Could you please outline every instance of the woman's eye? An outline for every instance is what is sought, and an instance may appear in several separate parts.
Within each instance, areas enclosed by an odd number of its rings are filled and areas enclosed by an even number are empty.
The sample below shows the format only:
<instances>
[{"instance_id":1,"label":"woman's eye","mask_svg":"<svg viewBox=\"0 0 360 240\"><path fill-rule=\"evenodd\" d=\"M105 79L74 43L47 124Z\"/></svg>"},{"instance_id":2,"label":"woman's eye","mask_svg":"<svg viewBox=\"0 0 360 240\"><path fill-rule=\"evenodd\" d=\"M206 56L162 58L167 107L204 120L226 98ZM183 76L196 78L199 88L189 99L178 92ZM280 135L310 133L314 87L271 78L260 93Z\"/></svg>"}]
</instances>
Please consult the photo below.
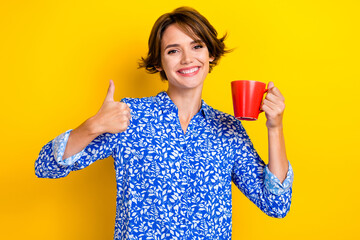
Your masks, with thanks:
<instances>
[{"instance_id":1,"label":"woman's eye","mask_svg":"<svg viewBox=\"0 0 360 240\"><path fill-rule=\"evenodd\" d=\"M203 46L201 45L197 45L193 48L198 49L203 48Z\"/></svg>"},{"instance_id":2,"label":"woman's eye","mask_svg":"<svg viewBox=\"0 0 360 240\"><path fill-rule=\"evenodd\" d=\"M168 54L171 54L176 53L176 50L172 50L168 51Z\"/></svg>"}]
</instances>

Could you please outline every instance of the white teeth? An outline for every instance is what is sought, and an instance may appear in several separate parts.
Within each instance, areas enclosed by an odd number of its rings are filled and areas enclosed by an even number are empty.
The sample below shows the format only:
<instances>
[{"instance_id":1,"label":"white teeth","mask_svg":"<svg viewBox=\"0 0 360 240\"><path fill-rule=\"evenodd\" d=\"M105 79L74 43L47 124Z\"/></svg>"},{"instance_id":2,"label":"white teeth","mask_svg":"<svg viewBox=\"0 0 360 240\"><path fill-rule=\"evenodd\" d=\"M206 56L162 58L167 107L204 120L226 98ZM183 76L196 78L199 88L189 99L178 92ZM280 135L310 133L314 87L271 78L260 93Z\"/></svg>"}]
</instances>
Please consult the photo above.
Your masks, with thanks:
<instances>
[{"instance_id":1,"label":"white teeth","mask_svg":"<svg viewBox=\"0 0 360 240\"><path fill-rule=\"evenodd\" d=\"M180 73L184 74L188 74L196 71L200 68L198 67L196 67L188 70L180 71Z\"/></svg>"}]
</instances>

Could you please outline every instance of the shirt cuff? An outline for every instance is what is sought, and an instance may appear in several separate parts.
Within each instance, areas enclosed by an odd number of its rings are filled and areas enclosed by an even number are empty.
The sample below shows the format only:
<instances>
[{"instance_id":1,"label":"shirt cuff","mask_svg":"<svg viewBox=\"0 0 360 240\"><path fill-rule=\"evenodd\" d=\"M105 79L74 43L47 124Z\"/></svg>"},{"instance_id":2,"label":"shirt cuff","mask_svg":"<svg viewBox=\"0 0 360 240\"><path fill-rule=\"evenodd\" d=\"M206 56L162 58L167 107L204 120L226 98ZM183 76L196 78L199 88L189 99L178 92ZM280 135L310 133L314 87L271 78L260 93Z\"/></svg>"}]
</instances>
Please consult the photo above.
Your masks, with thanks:
<instances>
[{"instance_id":1,"label":"shirt cuff","mask_svg":"<svg viewBox=\"0 0 360 240\"><path fill-rule=\"evenodd\" d=\"M70 133L72 130L65 131L67 132L61 134L54 139L52 145L54 155L56 162L60 165L65 166L69 166L73 164L78 160L80 159L84 152L84 150L74 155L63 160L63 157L68 140Z\"/></svg>"},{"instance_id":2,"label":"shirt cuff","mask_svg":"<svg viewBox=\"0 0 360 240\"><path fill-rule=\"evenodd\" d=\"M287 174L287 176L283 182L282 184L279 179L268 169L268 166L266 166L265 171L265 185L268 190L272 193L276 195L280 195L282 194L291 188L293 181L293 170L291 165L289 161L289 166Z\"/></svg>"}]
</instances>

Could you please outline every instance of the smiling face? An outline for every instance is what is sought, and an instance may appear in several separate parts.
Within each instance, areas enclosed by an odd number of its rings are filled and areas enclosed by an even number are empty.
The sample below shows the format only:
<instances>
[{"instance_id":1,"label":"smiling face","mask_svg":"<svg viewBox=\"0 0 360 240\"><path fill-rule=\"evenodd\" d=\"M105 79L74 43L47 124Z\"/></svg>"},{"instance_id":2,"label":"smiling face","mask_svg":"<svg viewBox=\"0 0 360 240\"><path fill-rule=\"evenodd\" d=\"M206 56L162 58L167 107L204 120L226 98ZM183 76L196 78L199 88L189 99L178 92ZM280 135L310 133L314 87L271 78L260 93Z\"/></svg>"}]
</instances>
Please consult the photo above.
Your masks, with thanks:
<instances>
[{"instance_id":1,"label":"smiling face","mask_svg":"<svg viewBox=\"0 0 360 240\"><path fill-rule=\"evenodd\" d=\"M209 53L205 44L199 39L193 39L182 31L176 24L169 25L164 32L162 37L161 48L161 61L162 67L156 69L160 71L165 71L169 84L169 88L175 88L179 90L193 89L197 89L201 91L204 81L209 71L209 62L213 60L213 58L209 57Z\"/></svg>"}]
</instances>

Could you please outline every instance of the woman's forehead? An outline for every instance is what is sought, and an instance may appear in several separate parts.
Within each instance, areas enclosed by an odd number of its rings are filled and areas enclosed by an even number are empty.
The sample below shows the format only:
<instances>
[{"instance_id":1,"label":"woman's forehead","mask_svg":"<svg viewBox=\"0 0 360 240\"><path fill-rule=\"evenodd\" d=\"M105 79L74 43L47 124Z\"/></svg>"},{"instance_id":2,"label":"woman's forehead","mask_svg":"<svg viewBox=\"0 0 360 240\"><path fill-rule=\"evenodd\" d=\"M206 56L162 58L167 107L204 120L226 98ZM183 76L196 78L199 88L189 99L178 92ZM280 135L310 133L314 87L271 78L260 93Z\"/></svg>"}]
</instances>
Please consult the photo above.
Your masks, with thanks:
<instances>
[{"instance_id":1,"label":"woman's forehead","mask_svg":"<svg viewBox=\"0 0 360 240\"><path fill-rule=\"evenodd\" d=\"M202 41L189 27L185 29L185 28L180 26L177 24L170 24L165 30L162 36L161 43L162 47L164 47L169 44L178 44L187 43L198 42L202 42Z\"/></svg>"}]
</instances>

